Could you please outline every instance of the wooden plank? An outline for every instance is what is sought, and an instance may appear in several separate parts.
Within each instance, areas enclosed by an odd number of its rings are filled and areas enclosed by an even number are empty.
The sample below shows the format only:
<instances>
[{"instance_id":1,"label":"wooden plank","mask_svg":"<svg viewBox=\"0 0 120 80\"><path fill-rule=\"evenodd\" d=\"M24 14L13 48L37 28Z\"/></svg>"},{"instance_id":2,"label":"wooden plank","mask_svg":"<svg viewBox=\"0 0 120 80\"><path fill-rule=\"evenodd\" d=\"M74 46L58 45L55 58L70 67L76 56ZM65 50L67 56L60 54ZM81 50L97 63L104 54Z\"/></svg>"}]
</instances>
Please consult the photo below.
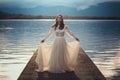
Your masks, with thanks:
<instances>
[{"instance_id":1,"label":"wooden plank","mask_svg":"<svg viewBox=\"0 0 120 80\"><path fill-rule=\"evenodd\" d=\"M106 80L106 79L102 73L101 73L97 67L85 52L81 47L80 49L79 58L78 62L79 60L77 67L76 65L75 71L76 75L82 80Z\"/></svg>"},{"instance_id":2,"label":"wooden plank","mask_svg":"<svg viewBox=\"0 0 120 80\"><path fill-rule=\"evenodd\" d=\"M74 72L58 73L41 72L38 73L34 70L37 69L37 64L36 66L35 60L37 53L35 52L28 63L23 71L19 77L18 80L106 80L104 76L99 70L97 67L92 61L89 57L84 51L81 47L80 50L79 56L78 60L78 63L76 67Z\"/></svg>"}]
</instances>

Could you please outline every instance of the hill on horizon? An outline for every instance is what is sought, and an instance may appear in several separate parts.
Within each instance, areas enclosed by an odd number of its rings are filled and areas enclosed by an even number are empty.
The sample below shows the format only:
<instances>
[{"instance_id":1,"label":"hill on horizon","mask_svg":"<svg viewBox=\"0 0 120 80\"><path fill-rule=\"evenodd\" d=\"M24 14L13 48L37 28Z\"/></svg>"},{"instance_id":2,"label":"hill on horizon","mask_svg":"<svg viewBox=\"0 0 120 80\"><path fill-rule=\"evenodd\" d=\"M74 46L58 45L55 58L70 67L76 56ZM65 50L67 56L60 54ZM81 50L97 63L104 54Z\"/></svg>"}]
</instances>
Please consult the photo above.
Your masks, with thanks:
<instances>
[{"instance_id":1,"label":"hill on horizon","mask_svg":"<svg viewBox=\"0 0 120 80\"><path fill-rule=\"evenodd\" d=\"M28 8L30 9L26 8L18 8L16 7L12 8L8 6L9 7L3 7L5 6L1 7L3 6L0 7L0 11L5 12L18 14L31 15L36 16L40 15L45 16L54 16L58 14L60 14L70 16L96 16L111 17L120 17L120 9L119 11L120 7L120 3L119 1L117 2L110 1L110 2L99 3L98 5L95 5L88 8L87 9L79 10L76 9L71 7L59 6L49 7L45 6L47 7L43 6L38 6L34 8Z\"/></svg>"}]
</instances>

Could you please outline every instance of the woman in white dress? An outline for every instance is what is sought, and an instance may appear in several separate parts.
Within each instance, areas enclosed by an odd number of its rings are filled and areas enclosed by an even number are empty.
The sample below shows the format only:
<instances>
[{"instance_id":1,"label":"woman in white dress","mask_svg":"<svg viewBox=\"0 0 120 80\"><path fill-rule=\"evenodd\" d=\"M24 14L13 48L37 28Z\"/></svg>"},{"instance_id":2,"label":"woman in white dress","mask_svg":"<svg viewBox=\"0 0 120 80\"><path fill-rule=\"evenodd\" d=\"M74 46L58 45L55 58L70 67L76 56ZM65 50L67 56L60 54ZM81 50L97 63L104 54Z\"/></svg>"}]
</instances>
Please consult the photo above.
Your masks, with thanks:
<instances>
[{"instance_id":1,"label":"woman in white dress","mask_svg":"<svg viewBox=\"0 0 120 80\"><path fill-rule=\"evenodd\" d=\"M56 18L56 22L51 28L49 31L49 32L45 38L41 41L41 43L38 48L36 52L37 52L37 55L35 61L36 62L38 66L38 70L39 72L48 71L52 73L61 73L67 71L74 71L74 69L77 63L77 60L80 47L79 40L76 36L72 34L68 27L64 23L62 15L58 15ZM55 39L52 44L49 44L49 45L44 42L47 41L54 32L56 36ZM69 42L64 38L64 34L67 33L68 36L74 39L74 41L70 42Z\"/></svg>"}]
</instances>

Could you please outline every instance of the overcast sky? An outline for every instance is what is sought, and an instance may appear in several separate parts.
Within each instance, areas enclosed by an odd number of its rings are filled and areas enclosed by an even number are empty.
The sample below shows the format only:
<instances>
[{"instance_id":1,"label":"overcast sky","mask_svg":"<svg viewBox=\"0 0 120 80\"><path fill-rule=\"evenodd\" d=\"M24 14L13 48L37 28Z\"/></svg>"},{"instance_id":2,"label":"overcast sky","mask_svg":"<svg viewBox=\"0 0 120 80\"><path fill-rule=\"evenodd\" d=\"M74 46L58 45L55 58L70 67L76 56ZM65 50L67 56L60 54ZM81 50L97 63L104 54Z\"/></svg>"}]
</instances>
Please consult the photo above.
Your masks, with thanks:
<instances>
[{"instance_id":1,"label":"overcast sky","mask_svg":"<svg viewBox=\"0 0 120 80\"><path fill-rule=\"evenodd\" d=\"M77 10L81 10L82 8L82 10L88 8L93 5L94 5L98 6L96 5L103 2L114 1L120 1L120 0L0 0L0 7L5 7L3 6L8 7L16 7L20 8L18 7L23 8L33 8L39 6L60 6L73 7L77 9Z\"/></svg>"}]
</instances>

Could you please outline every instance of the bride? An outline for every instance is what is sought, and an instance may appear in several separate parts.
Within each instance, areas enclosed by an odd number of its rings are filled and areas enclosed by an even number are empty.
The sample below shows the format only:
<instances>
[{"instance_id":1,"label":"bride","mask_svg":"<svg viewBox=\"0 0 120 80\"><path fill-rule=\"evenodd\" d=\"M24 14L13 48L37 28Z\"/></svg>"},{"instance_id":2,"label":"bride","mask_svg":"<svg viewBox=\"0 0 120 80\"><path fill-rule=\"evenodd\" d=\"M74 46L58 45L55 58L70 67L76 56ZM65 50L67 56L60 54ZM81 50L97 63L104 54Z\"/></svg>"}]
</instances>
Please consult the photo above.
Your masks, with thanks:
<instances>
[{"instance_id":1,"label":"bride","mask_svg":"<svg viewBox=\"0 0 120 80\"><path fill-rule=\"evenodd\" d=\"M37 50L37 55L35 60L36 64L37 62L38 68L37 70L40 72L47 71L54 73L61 73L67 71L74 71L74 69L77 63L77 60L80 46L79 41L79 40L76 36L72 34L67 25L65 25L63 19L62 15L58 15L56 18L56 23L50 28L49 32L46 37L42 40L40 45L39 46ZM47 41L54 32L56 36L52 44L46 44L45 41ZM75 40L71 42L69 42L64 38L64 37L65 32L69 37L70 37Z\"/></svg>"}]
</instances>

